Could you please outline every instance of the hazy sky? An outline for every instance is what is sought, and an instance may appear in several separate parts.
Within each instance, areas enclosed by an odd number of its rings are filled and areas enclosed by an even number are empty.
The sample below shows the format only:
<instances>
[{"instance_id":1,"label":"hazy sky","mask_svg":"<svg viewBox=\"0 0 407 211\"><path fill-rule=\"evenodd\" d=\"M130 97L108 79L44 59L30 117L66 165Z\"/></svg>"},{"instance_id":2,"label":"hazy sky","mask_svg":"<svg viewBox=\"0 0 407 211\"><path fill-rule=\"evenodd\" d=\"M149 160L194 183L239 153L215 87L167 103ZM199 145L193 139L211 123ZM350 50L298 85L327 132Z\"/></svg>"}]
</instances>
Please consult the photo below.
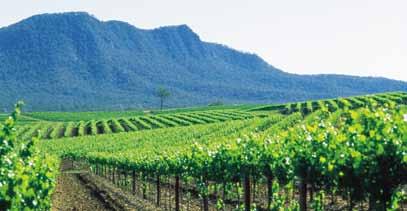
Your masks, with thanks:
<instances>
[{"instance_id":1,"label":"hazy sky","mask_svg":"<svg viewBox=\"0 0 407 211\"><path fill-rule=\"evenodd\" d=\"M153 28L165 25L187 24L206 41L221 43L240 50L258 54L268 62L276 67L288 72L304 74L312 73L332 73L371 76L383 76L407 81L407 0L273 0L204 0L200 1L188 0L117 0L113 1L89 0L15 0L4 1L0 7L0 26L6 26L34 14L70 11L86 11L103 20L120 20L128 22L140 28Z\"/></svg>"}]
</instances>

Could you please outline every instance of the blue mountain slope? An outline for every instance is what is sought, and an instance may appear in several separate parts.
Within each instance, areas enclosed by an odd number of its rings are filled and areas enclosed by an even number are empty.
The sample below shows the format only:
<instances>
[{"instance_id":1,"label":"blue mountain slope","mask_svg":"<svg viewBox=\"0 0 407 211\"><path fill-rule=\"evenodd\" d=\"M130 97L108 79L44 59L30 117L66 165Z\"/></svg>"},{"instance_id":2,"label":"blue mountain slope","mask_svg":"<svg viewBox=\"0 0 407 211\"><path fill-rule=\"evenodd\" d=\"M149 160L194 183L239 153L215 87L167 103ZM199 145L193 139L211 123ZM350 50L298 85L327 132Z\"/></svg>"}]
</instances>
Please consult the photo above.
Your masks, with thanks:
<instances>
[{"instance_id":1,"label":"blue mountain slope","mask_svg":"<svg viewBox=\"0 0 407 211\"><path fill-rule=\"evenodd\" d=\"M256 55L240 52L220 44L204 42L186 25L162 27L151 30L140 29L126 23L118 21L103 22L86 13L76 13L46 14L34 16L12 25L0 29L0 107L9 107L18 99L24 99L30 110L70 110L113 109L121 107L150 107L158 105L158 99L154 95L155 90L160 86L168 88L173 95L168 101L168 106L180 106L203 105L219 100L228 103L261 103L282 102L362 94L378 92L407 90L407 83L383 78L356 77L337 75L298 75L286 73L270 65Z\"/></svg>"}]
</instances>

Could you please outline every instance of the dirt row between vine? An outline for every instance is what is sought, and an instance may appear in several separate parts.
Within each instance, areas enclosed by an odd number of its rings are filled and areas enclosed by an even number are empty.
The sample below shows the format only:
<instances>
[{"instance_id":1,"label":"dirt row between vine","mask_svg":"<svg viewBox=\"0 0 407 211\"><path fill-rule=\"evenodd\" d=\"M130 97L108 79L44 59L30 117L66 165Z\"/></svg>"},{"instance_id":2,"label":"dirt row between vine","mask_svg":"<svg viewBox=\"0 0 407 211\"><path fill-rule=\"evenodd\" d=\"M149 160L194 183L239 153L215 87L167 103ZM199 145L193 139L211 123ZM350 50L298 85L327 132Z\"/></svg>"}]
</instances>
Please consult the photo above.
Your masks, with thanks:
<instances>
[{"instance_id":1,"label":"dirt row between vine","mask_svg":"<svg viewBox=\"0 0 407 211\"><path fill-rule=\"evenodd\" d=\"M52 211L75 211L79 210L84 211L92 211L131 210L161 210L149 202L132 195L124 192L120 189L115 187L103 178L90 174L85 171L72 170L69 162L63 162L61 166L61 173L58 178L57 181L56 189L52 197Z\"/></svg>"}]
</instances>

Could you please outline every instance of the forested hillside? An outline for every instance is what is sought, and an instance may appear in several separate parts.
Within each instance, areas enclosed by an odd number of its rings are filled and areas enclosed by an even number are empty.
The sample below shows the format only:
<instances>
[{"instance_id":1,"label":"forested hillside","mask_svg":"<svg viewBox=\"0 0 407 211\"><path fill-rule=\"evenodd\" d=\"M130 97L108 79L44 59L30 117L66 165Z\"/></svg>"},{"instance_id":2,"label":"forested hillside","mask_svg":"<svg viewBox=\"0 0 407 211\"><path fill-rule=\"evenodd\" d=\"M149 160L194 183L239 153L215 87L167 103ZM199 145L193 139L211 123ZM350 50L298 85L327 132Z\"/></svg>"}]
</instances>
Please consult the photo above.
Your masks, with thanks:
<instances>
[{"instance_id":1,"label":"forested hillside","mask_svg":"<svg viewBox=\"0 0 407 211\"><path fill-rule=\"evenodd\" d=\"M311 76L288 74L270 65L256 55L237 51L223 45L205 42L186 25L163 27L150 30L140 29L126 23L118 21L103 22L86 13L64 13L60 14L46 14L34 16L12 25L0 29L0 108L10 108L18 99L22 99L27 103L26 110L88 110L159 107L159 100L155 95L155 90L159 87L166 87L172 95L166 102L167 106L180 106L203 105L218 101L226 103L273 103L345 96L379 92L407 90L407 83L381 78L367 78L336 75L317 75Z\"/></svg>"}]
</instances>

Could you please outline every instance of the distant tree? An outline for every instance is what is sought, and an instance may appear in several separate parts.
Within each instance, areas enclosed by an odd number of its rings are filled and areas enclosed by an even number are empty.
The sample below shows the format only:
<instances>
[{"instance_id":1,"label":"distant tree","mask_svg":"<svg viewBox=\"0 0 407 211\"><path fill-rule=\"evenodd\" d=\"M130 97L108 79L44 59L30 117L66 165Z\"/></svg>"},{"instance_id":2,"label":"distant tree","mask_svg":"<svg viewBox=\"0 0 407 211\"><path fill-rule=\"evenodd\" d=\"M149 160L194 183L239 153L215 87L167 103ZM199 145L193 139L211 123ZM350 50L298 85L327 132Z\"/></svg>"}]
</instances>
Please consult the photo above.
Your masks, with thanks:
<instances>
[{"instance_id":1,"label":"distant tree","mask_svg":"<svg viewBox=\"0 0 407 211\"><path fill-rule=\"evenodd\" d=\"M157 95L160 99L160 110L164 109L163 108L165 98L166 100L169 96L170 98L171 93L165 88L161 87L159 88L158 89L156 95L157 93Z\"/></svg>"}]
</instances>

